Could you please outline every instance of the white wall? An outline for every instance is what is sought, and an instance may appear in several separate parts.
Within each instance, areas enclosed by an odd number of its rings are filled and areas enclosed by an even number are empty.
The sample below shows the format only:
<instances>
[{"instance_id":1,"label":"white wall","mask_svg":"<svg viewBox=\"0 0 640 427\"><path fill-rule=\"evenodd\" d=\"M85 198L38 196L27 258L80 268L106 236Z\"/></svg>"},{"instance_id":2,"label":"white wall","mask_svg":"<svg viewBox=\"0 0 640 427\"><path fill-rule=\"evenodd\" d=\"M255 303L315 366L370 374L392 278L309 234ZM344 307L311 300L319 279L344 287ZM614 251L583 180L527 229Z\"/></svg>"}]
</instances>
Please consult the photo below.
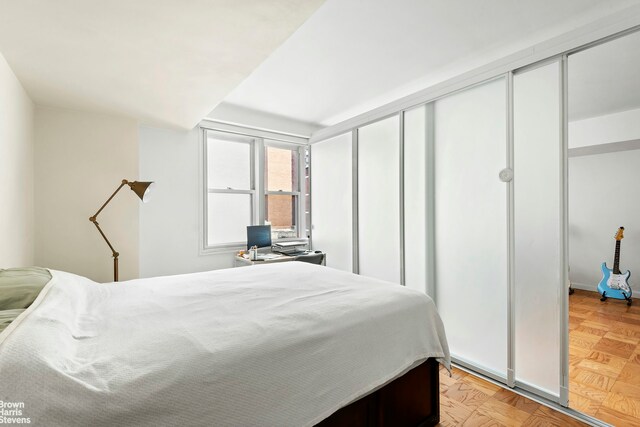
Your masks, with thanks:
<instances>
[{"instance_id":1,"label":"white wall","mask_svg":"<svg viewBox=\"0 0 640 427\"><path fill-rule=\"evenodd\" d=\"M630 150L577 156L569 158L569 237L570 279L574 287L595 290L601 278L600 265L604 260L612 268L614 245L613 237L619 225L626 227L621 254L621 269L629 269L632 273L630 282L635 289L640 289L640 281L634 280L635 274L640 274L640 200L637 196L637 184L640 180L640 150ZM569 122L569 148L592 147L600 145L640 139L640 108Z\"/></svg>"},{"instance_id":2,"label":"white wall","mask_svg":"<svg viewBox=\"0 0 640 427\"><path fill-rule=\"evenodd\" d=\"M33 230L34 212L33 150L34 139L33 135L34 105L2 55L0 53L0 268L34 265L34 234Z\"/></svg>"},{"instance_id":3,"label":"white wall","mask_svg":"<svg viewBox=\"0 0 640 427\"><path fill-rule=\"evenodd\" d=\"M581 120L573 121L569 123L569 148L573 148L640 139L640 109L634 109Z\"/></svg>"},{"instance_id":4,"label":"white wall","mask_svg":"<svg viewBox=\"0 0 640 427\"><path fill-rule=\"evenodd\" d=\"M122 179L138 180L138 127L134 120L112 116L37 106L35 119L36 201L36 263L41 266L76 273L100 282L113 281L111 251L88 218L94 214L120 183ZM120 255L120 281L138 277L138 215L141 201L125 186L99 216L98 222Z\"/></svg>"},{"instance_id":5,"label":"white wall","mask_svg":"<svg viewBox=\"0 0 640 427\"><path fill-rule=\"evenodd\" d=\"M634 289L640 289L640 280L633 278L640 274L640 198L638 192L638 184L640 180L640 149L621 152L575 157L569 159L569 219L570 279L576 287L595 290L601 278L600 265L603 261L607 261L608 267L612 267L615 242L613 237L619 226L625 226L625 237L622 242L620 268L631 270L631 284Z\"/></svg>"},{"instance_id":6,"label":"white wall","mask_svg":"<svg viewBox=\"0 0 640 427\"><path fill-rule=\"evenodd\" d=\"M150 201L140 208L140 277L148 277L233 267L233 253L206 255L199 255L200 236L199 213L201 208L200 199L200 155L198 130L186 131L175 131L141 126L139 130L140 174L146 179L155 181L157 185Z\"/></svg>"}]
</instances>

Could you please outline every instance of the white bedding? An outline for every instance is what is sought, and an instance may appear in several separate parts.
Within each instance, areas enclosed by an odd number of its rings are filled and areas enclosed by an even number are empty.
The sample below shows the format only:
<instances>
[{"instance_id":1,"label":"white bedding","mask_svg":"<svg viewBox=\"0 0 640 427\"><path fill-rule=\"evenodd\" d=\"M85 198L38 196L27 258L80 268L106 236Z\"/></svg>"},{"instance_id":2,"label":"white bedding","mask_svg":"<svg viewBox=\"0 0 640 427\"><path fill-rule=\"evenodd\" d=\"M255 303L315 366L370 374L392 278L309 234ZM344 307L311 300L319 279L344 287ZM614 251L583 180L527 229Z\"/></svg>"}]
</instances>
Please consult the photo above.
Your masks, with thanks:
<instances>
[{"instance_id":1,"label":"white bedding","mask_svg":"<svg viewBox=\"0 0 640 427\"><path fill-rule=\"evenodd\" d=\"M400 286L305 263L291 262L185 275L136 280L114 284L98 284L79 276L53 270L53 278L32 306L0 335L0 401L24 402L23 417L29 417L32 425L61 426L171 425L246 426L312 426L345 405L394 378L418 361L434 356L449 365L449 353L442 324L431 298Z\"/></svg>"}]
</instances>

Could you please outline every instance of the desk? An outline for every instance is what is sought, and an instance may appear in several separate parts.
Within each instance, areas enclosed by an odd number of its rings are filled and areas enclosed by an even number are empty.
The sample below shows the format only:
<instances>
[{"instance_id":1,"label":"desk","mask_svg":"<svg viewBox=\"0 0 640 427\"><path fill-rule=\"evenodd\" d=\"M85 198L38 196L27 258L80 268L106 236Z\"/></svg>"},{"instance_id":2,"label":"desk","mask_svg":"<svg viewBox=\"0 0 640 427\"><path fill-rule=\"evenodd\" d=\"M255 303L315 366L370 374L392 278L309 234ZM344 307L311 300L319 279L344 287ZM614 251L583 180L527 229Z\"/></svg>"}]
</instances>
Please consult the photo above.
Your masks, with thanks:
<instances>
[{"instance_id":1,"label":"desk","mask_svg":"<svg viewBox=\"0 0 640 427\"><path fill-rule=\"evenodd\" d=\"M258 255L266 255L270 257L263 260L251 260L242 256L236 255L234 259L234 267L241 267L255 265L274 263L283 262L294 261L297 256L304 256L305 254L302 254L294 256L290 256L271 252L260 254ZM315 253L314 251L307 251L306 255L311 255ZM326 253L323 260L322 265L326 265ZM273 255L278 255L274 257Z\"/></svg>"}]
</instances>

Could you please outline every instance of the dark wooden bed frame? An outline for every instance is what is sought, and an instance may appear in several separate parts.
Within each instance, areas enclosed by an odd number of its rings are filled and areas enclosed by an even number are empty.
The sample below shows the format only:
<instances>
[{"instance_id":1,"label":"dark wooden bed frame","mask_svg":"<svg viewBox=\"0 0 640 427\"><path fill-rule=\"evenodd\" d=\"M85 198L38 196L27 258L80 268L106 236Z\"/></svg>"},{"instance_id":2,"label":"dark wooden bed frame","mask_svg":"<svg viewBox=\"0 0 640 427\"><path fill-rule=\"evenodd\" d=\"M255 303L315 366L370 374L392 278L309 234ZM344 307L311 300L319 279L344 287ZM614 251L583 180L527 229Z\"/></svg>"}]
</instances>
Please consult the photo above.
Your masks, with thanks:
<instances>
[{"instance_id":1,"label":"dark wooden bed frame","mask_svg":"<svg viewBox=\"0 0 640 427\"><path fill-rule=\"evenodd\" d=\"M418 366L374 392L342 408L318 424L317 427L419 427L434 426L438 424L440 416L439 407L439 363L431 357Z\"/></svg>"}]
</instances>

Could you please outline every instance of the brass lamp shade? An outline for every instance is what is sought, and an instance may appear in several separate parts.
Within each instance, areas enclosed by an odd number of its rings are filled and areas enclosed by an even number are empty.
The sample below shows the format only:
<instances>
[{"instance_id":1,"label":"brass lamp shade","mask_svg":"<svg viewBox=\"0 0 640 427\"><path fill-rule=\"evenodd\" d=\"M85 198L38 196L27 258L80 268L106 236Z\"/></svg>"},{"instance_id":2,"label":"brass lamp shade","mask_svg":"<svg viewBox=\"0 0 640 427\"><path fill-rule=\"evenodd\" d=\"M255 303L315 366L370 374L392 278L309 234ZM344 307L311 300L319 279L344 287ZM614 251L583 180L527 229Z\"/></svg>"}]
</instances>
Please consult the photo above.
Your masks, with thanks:
<instances>
[{"instance_id":1,"label":"brass lamp shade","mask_svg":"<svg viewBox=\"0 0 640 427\"><path fill-rule=\"evenodd\" d=\"M151 193L151 189L155 186L154 182L141 182L136 181L130 182L128 184L133 192L145 203L148 201L149 195Z\"/></svg>"}]
</instances>

